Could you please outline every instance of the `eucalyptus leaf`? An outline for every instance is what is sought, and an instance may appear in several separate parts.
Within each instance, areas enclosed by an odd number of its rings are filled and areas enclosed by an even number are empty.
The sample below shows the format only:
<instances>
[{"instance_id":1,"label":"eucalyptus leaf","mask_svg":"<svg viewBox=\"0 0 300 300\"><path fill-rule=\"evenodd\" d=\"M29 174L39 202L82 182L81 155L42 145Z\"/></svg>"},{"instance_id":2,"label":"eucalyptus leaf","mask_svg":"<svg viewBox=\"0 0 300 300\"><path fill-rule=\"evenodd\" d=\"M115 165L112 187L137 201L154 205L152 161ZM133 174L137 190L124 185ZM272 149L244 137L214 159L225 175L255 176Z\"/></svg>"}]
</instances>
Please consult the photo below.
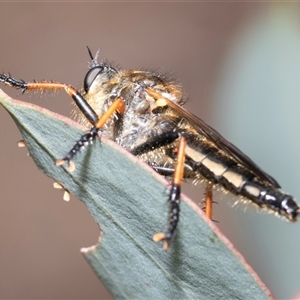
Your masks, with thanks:
<instances>
[{"instance_id":1,"label":"eucalyptus leaf","mask_svg":"<svg viewBox=\"0 0 300 300\"><path fill-rule=\"evenodd\" d=\"M271 294L243 259L205 216L199 207L186 197L182 196L180 221L176 235L168 251L164 251L161 244L152 241L152 236L163 229L167 219L168 210L167 199L168 187L165 180L144 164L111 141L98 139L75 157L76 170L71 174L65 166L56 167L54 161L65 156L86 129L71 120L30 104L11 99L1 92L0 102L14 119L24 139L31 156L41 171L58 182L84 203L101 229L99 243L95 246L81 249L83 254L97 275L115 298L122 299L271 299Z\"/></svg>"}]
</instances>

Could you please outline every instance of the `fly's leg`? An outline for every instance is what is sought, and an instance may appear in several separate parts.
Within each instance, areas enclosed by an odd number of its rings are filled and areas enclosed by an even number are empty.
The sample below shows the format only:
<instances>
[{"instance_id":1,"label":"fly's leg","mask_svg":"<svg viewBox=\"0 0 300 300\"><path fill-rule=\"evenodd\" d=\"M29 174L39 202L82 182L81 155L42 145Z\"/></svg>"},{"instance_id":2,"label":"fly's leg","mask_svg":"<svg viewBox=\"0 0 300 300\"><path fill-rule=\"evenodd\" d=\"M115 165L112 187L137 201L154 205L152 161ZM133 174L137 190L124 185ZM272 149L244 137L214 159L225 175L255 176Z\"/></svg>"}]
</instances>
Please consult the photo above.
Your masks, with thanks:
<instances>
[{"instance_id":1,"label":"fly's leg","mask_svg":"<svg viewBox=\"0 0 300 300\"><path fill-rule=\"evenodd\" d=\"M184 137L179 137L178 142L178 147L177 158L174 173L174 175L170 191L168 200L169 204L169 217L167 231L158 233L153 236L153 241L158 242L163 241L164 243L163 247L166 251L169 247L172 239L174 235L176 229L179 222L180 212L180 204L181 184L183 179L184 173L185 155L186 141ZM205 204L203 209L207 217L212 220L213 210L213 196L212 191L213 185L209 182L206 187L205 198L204 200Z\"/></svg>"},{"instance_id":2,"label":"fly's leg","mask_svg":"<svg viewBox=\"0 0 300 300\"><path fill-rule=\"evenodd\" d=\"M206 216L211 220L212 220L213 212L213 202L214 204L213 197L212 188L213 186L211 182L207 183L205 194L203 211L204 211Z\"/></svg>"},{"instance_id":3,"label":"fly's leg","mask_svg":"<svg viewBox=\"0 0 300 300\"><path fill-rule=\"evenodd\" d=\"M177 140L178 141L177 156L176 165L173 174L173 179L170 191L168 200L169 206L169 215L167 228L165 232L156 233L153 237L154 242L164 241L163 247L166 251L169 247L172 239L176 230L177 226L179 222L180 208L180 204L181 184L183 178L184 172L185 156L186 140L179 133L175 131L170 132L166 132L151 138L146 142L142 144L131 150L131 153L135 155L140 155L147 152L172 143Z\"/></svg>"},{"instance_id":4,"label":"fly's leg","mask_svg":"<svg viewBox=\"0 0 300 300\"><path fill-rule=\"evenodd\" d=\"M179 138L179 133L175 131L170 131L172 132L165 132L148 139L147 142L143 143L140 145L130 150L131 153L136 156L161 147L172 143Z\"/></svg>"},{"instance_id":5,"label":"fly's leg","mask_svg":"<svg viewBox=\"0 0 300 300\"><path fill-rule=\"evenodd\" d=\"M123 99L121 98L117 98L109 107L107 111L102 115L90 130L91 131L84 135L76 143L68 154L63 158L56 161L56 165L59 166L66 162L68 163L68 168L70 172L74 171L75 167L75 165L72 161L73 157L79 152L79 150L87 144L92 142L96 137L97 136L99 131L104 125L111 116L116 112L120 114L123 114L125 109L125 103Z\"/></svg>"},{"instance_id":6,"label":"fly's leg","mask_svg":"<svg viewBox=\"0 0 300 300\"><path fill-rule=\"evenodd\" d=\"M180 209L180 193L184 170L185 156L186 139L180 136L179 141L177 157L173 181L172 183L168 200L169 204L169 214L168 227L166 232L157 233L153 237L154 242L164 241L163 247L166 251L169 247L179 221Z\"/></svg>"},{"instance_id":7,"label":"fly's leg","mask_svg":"<svg viewBox=\"0 0 300 300\"><path fill-rule=\"evenodd\" d=\"M14 78L9 75L4 74L0 74L0 82L2 82L17 89L20 89L23 94L30 91L40 91L42 92L46 90L65 90L68 94L74 101L78 107L92 125L96 124L98 120L98 116L80 93L73 87L69 85L59 82L42 81L38 82L35 81L31 82L27 82L22 80L18 80Z\"/></svg>"},{"instance_id":8,"label":"fly's leg","mask_svg":"<svg viewBox=\"0 0 300 300\"><path fill-rule=\"evenodd\" d=\"M117 98L103 115L99 118L95 111L92 108L85 99L75 88L70 85L58 82L41 81L39 82L34 81L32 82L26 82L22 80L18 80L14 78L9 75L4 74L0 74L0 82L2 82L17 89L20 89L23 94L28 91L41 90L39 91L50 90L65 90L68 94L74 101L78 107L87 119L93 126L87 134L83 135L80 139L74 146L68 154L63 158L56 161L57 166L61 165L65 162L67 162L69 171L73 171L75 168L75 164L71 161L76 154L82 147L88 143L92 142L96 137L99 131L110 117L116 112L123 114L125 107L125 103L122 98Z\"/></svg>"}]
</instances>

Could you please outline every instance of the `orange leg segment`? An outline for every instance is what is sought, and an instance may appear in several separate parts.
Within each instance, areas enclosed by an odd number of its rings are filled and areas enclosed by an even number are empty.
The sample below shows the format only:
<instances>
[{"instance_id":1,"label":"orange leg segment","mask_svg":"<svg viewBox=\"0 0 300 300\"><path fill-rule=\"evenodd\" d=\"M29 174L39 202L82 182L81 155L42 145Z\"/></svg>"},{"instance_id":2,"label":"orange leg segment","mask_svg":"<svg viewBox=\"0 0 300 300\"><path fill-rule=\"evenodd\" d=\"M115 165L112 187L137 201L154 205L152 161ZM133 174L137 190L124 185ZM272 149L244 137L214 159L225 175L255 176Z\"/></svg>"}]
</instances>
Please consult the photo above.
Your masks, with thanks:
<instances>
[{"instance_id":1,"label":"orange leg segment","mask_svg":"<svg viewBox=\"0 0 300 300\"><path fill-rule=\"evenodd\" d=\"M179 139L179 143L177 155L177 160L175 168L174 177L171 188L168 201L169 201L169 214L168 227L166 232L161 232L154 235L153 238L154 242L165 241L163 246L164 250L168 249L173 236L179 221L180 209L180 189L184 173L185 153L186 142L185 138L181 137Z\"/></svg>"},{"instance_id":2,"label":"orange leg segment","mask_svg":"<svg viewBox=\"0 0 300 300\"><path fill-rule=\"evenodd\" d=\"M212 188L212 184L210 183L208 183L206 187L205 197L204 202L204 209L203 209L207 217L212 220L213 210L213 199Z\"/></svg>"}]
</instances>

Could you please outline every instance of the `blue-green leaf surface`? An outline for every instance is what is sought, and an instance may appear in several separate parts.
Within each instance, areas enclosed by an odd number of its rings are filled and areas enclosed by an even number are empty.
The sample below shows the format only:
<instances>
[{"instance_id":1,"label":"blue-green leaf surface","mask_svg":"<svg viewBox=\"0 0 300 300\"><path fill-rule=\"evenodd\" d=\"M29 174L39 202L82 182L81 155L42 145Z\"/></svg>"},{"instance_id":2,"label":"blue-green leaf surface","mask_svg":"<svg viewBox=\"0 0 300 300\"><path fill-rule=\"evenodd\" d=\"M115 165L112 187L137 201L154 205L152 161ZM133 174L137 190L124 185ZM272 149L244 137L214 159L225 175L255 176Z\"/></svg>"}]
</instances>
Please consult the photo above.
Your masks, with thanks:
<instances>
[{"instance_id":1,"label":"blue-green leaf surface","mask_svg":"<svg viewBox=\"0 0 300 300\"><path fill-rule=\"evenodd\" d=\"M93 247L82 249L84 255L96 273L115 298L124 299L270 299L270 293L227 241L205 217L199 208L191 201L182 196L181 217L177 234L168 251L164 251L161 244L153 243L152 235L162 230L166 222L168 207L166 201L167 187L163 179L146 166L112 142L104 139L98 140L79 154L75 159L76 169L72 174L64 167L55 167L55 160L64 156L84 132L84 128L68 119L35 106L11 99L1 93L0 102L14 119L38 168L47 175L61 184L84 203L101 229L99 244Z\"/></svg>"}]
</instances>

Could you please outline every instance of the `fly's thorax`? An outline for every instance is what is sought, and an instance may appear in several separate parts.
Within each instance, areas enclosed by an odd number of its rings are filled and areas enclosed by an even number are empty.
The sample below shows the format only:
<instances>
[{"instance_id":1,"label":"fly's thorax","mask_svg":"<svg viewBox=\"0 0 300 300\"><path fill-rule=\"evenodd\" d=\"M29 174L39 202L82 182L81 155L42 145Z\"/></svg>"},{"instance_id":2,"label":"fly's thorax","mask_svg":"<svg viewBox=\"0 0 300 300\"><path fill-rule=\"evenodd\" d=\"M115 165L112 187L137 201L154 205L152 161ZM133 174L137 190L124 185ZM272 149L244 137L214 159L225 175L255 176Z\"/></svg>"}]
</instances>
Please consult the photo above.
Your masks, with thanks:
<instances>
[{"instance_id":1,"label":"fly's thorax","mask_svg":"<svg viewBox=\"0 0 300 300\"><path fill-rule=\"evenodd\" d=\"M116 142L129 150L134 148L140 144L145 142L147 139L164 132L173 130L178 125L173 123L173 118L170 114L170 111L167 106L159 110L154 110L153 108L157 100L150 95L147 91L148 87L158 90L173 101L179 102L182 100L175 97L178 95L182 96L180 89L174 85L151 73L144 71L138 71L135 70L131 71L120 73L120 84L121 88L118 96L124 98L126 107L122 119L120 129L116 138ZM177 90L176 96L170 93L170 91Z\"/></svg>"},{"instance_id":2,"label":"fly's thorax","mask_svg":"<svg viewBox=\"0 0 300 300\"><path fill-rule=\"evenodd\" d=\"M152 113L150 108L140 113L141 106L149 107L149 103L145 99L144 101L135 103L135 106L133 101L130 105L127 105L125 112L122 119L122 126L120 129L116 142L122 146L126 149L130 151L135 148L153 138L167 132L172 132L177 128L178 124L177 120L170 115L164 112L162 113Z\"/></svg>"},{"instance_id":3,"label":"fly's thorax","mask_svg":"<svg viewBox=\"0 0 300 300\"><path fill-rule=\"evenodd\" d=\"M149 101L156 101L146 92L146 88L151 88L158 92L163 96L174 102L182 104L183 100L183 94L182 87L167 76L158 72L154 72L139 70L132 70L126 71L120 73L123 82L127 82L128 85L133 85L135 93L140 93L144 91Z\"/></svg>"}]
</instances>

